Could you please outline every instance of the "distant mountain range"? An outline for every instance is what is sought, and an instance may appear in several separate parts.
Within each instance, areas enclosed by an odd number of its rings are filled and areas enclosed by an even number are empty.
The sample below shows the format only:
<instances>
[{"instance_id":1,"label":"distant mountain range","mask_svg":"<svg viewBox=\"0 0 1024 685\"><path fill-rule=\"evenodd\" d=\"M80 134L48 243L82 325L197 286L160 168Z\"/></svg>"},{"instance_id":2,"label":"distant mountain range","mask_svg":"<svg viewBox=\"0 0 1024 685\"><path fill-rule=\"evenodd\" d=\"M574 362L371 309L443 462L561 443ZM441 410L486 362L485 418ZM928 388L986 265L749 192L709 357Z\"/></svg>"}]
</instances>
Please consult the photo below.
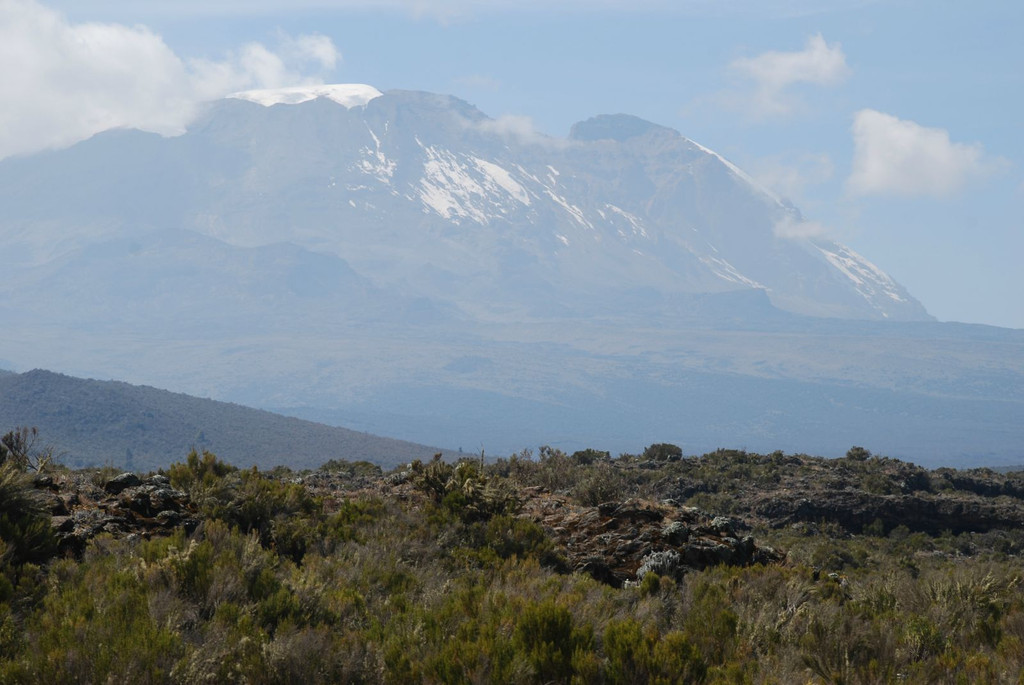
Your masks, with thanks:
<instances>
[{"instance_id":1,"label":"distant mountain range","mask_svg":"<svg viewBox=\"0 0 1024 685\"><path fill-rule=\"evenodd\" d=\"M598 116L575 125L567 139L539 135L512 119L494 119L452 96L352 86L243 93L216 103L183 135L171 138L129 130L109 131L68 149L0 162L0 238L6 275L0 284L0 317L9 324L0 340L0 363L17 369L50 368L81 376L113 378L257 406L404 439L499 454L545 443L633 452L651 442L669 440L697 453L723 446L839 455L853 444L925 463L1020 463L1024 458L1024 331L935 323L915 298L869 260L816 232L793 205L765 190L729 161L670 129L626 115Z\"/></svg>"},{"instance_id":2,"label":"distant mountain range","mask_svg":"<svg viewBox=\"0 0 1024 685\"><path fill-rule=\"evenodd\" d=\"M73 467L110 464L145 472L184 460L191 448L212 450L222 460L244 467L255 465L264 468L285 464L298 468L316 468L331 459L367 460L389 468L414 459L427 459L439 449L283 416L260 410L121 382L82 379L40 370L17 374L0 371L0 433L22 426L40 428L39 444L52 446L62 462Z\"/></svg>"}]
</instances>

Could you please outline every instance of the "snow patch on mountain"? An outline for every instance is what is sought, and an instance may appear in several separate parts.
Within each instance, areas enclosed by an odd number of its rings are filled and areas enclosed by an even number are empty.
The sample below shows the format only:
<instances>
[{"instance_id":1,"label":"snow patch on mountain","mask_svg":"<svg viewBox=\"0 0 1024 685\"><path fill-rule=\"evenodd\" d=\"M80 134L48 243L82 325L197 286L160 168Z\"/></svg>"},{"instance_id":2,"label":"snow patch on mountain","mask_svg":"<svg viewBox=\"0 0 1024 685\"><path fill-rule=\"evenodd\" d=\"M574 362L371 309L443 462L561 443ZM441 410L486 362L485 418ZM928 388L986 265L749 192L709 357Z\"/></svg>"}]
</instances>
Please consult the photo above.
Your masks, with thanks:
<instances>
[{"instance_id":1,"label":"snow patch on mountain","mask_svg":"<svg viewBox=\"0 0 1024 685\"><path fill-rule=\"evenodd\" d=\"M727 281L748 287L762 289L767 289L764 285L745 276L741 273L730 263L724 259L707 255L699 257L700 261L710 268L715 275Z\"/></svg>"},{"instance_id":2,"label":"snow patch on mountain","mask_svg":"<svg viewBox=\"0 0 1024 685\"><path fill-rule=\"evenodd\" d=\"M593 230L594 228L593 224L587 220L582 210L577 206L568 202L565 198L555 193L549 188L545 188L545 193L556 203L560 206L577 222L584 227Z\"/></svg>"},{"instance_id":3,"label":"snow patch on mountain","mask_svg":"<svg viewBox=\"0 0 1024 685\"><path fill-rule=\"evenodd\" d=\"M735 175L744 181L761 194L769 198L775 203L782 207L786 206L780 197L760 184L755 179L731 162L718 153L690 139L687 139L690 143L703 152L714 157L724 165Z\"/></svg>"},{"instance_id":4,"label":"snow patch on mountain","mask_svg":"<svg viewBox=\"0 0 1024 685\"><path fill-rule=\"evenodd\" d=\"M374 132L367 126L375 145L374 149L367 146L362 149L363 158L356 162L356 168L372 176L382 183L389 185L397 165L395 162L387 158L382 151L380 140Z\"/></svg>"},{"instance_id":5,"label":"snow patch on mountain","mask_svg":"<svg viewBox=\"0 0 1024 685\"><path fill-rule=\"evenodd\" d=\"M445 150L438 150L432 147L425 147L428 158L424 165L424 174L420 181L420 197L424 205L443 217L457 223L460 218L468 218L482 224L488 223L488 216L472 205L472 195L481 196L485 193L480 185L469 175L453 154Z\"/></svg>"},{"instance_id":6,"label":"snow patch on mountain","mask_svg":"<svg viewBox=\"0 0 1024 685\"><path fill-rule=\"evenodd\" d=\"M423 165L423 175L419 181L418 194L426 212L432 210L442 217L458 224L461 219L469 219L484 226L492 220L507 217L517 204L529 206L531 203L530 193L517 181L508 170L492 162L470 155L457 155L446 149L425 145L416 137L417 143L426 155L426 160Z\"/></svg>"},{"instance_id":7,"label":"snow patch on mountain","mask_svg":"<svg viewBox=\"0 0 1024 685\"><path fill-rule=\"evenodd\" d=\"M272 89L260 89L237 92L226 96L229 98L247 100L267 107L280 104L294 105L320 98L326 98L348 108L365 106L370 101L383 95L380 91L371 86L363 84L330 84L301 86Z\"/></svg>"},{"instance_id":8,"label":"snow patch on mountain","mask_svg":"<svg viewBox=\"0 0 1024 685\"><path fill-rule=\"evenodd\" d=\"M835 250L827 249L820 245L814 245L831 264L853 282L857 291L861 295L888 319L888 315L878 303L877 298L881 296L903 304L908 300L900 294L900 288L892 278L879 268L849 248L836 244L832 244Z\"/></svg>"},{"instance_id":9,"label":"snow patch on mountain","mask_svg":"<svg viewBox=\"0 0 1024 685\"><path fill-rule=\"evenodd\" d=\"M490 180L495 185L503 190L520 203L529 206L531 202L528 192L518 183L514 180L510 172L502 167L482 159L474 157L472 160L476 165Z\"/></svg>"},{"instance_id":10,"label":"snow patch on mountain","mask_svg":"<svg viewBox=\"0 0 1024 685\"><path fill-rule=\"evenodd\" d=\"M647 238L648 234L641 221L637 216L618 207L612 204L605 204L605 208L626 220L632 230L632 235ZM623 238L628 237L625 232L620 229L616 232ZM605 214L599 210L602 218L605 218Z\"/></svg>"}]
</instances>

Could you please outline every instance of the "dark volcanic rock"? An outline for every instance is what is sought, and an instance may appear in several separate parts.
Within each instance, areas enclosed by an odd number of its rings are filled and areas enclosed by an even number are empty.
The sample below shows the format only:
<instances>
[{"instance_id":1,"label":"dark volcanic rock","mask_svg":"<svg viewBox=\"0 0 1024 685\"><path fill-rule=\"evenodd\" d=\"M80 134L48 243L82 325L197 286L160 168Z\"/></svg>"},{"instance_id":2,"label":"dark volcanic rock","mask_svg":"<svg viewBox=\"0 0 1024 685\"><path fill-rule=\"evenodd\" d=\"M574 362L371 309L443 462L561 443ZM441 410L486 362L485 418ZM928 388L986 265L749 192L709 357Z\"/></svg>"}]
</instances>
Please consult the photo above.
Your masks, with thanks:
<instances>
[{"instance_id":1,"label":"dark volcanic rock","mask_svg":"<svg viewBox=\"0 0 1024 685\"><path fill-rule=\"evenodd\" d=\"M913 531L937 535L949 530L955 534L966 532L984 532L998 528L1015 528L1024 525L1024 511L1018 506L996 500L962 499L923 495L877 495L860 491L847 490L819 492L815 494L775 495L754 507L753 513L767 520L774 527L782 527L803 521L815 522L824 520L837 523L850 532L858 533L877 520L881 521L886 531L902 525Z\"/></svg>"},{"instance_id":2,"label":"dark volcanic rock","mask_svg":"<svg viewBox=\"0 0 1024 685\"><path fill-rule=\"evenodd\" d=\"M50 509L60 552L80 556L91 538L104 533L112 535L117 538L139 535L145 537L167 534L180 526L190 533L199 523L195 508L187 494L171 487L166 476L156 475L143 479L132 473L124 473L106 482L102 490L81 479L65 478L51 486L57 490L51 496Z\"/></svg>"},{"instance_id":3,"label":"dark volcanic rock","mask_svg":"<svg viewBox=\"0 0 1024 685\"><path fill-rule=\"evenodd\" d=\"M955 490L969 492L986 497L1008 496L1019 499L1024 499L1024 481L1017 478L1003 476L987 469L976 469L964 472L948 468L939 468L934 473L936 480L940 487L945 486Z\"/></svg>"},{"instance_id":4,"label":"dark volcanic rock","mask_svg":"<svg viewBox=\"0 0 1024 685\"><path fill-rule=\"evenodd\" d=\"M720 564L745 565L782 561L783 555L769 548L757 546L751 537L736 539L734 531L739 523L725 517L713 517L699 509L639 500L603 503L597 507L578 506L556 497L539 496L526 502L523 515L545 526L573 570L587 573L596 579L617 587L641 578L647 571L678 578L686 573Z\"/></svg>"},{"instance_id":5,"label":"dark volcanic rock","mask_svg":"<svg viewBox=\"0 0 1024 685\"><path fill-rule=\"evenodd\" d=\"M180 511L187 497L183 492L175 490L165 485L148 483L125 489L120 493L119 502L130 510L142 516L153 517L164 511Z\"/></svg>"},{"instance_id":6,"label":"dark volcanic rock","mask_svg":"<svg viewBox=\"0 0 1024 685\"><path fill-rule=\"evenodd\" d=\"M135 473L125 472L108 481L104 487L105 491L110 494L118 494L127 488L139 485L142 481Z\"/></svg>"}]
</instances>

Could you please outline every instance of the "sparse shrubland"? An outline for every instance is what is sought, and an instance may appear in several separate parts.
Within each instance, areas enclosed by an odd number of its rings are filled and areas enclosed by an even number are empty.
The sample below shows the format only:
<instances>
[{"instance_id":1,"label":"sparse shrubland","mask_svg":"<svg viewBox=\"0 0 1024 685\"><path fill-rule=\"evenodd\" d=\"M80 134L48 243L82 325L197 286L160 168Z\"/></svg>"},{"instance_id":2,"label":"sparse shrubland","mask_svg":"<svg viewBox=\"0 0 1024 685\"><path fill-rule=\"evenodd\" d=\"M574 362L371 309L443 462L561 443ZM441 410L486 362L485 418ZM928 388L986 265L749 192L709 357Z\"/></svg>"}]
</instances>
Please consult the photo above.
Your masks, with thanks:
<instances>
[{"instance_id":1,"label":"sparse shrubland","mask_svg":"<svg viewBox=\"0 0 1024 685\"><path fill-rule=\"evenodd\" d=\"M679 457L673 445L654 445L638 455L611 456L594 449L567 455L549 447L484 464L480 460L416 462L386 474L366 462L334 461L313 472L238 470L208 452L193 452L163 473L140 478L69 471L49 464L37 475L13 461L0 467L0 683L321 683L353 682L512 683L1017 683L1024 668L1024 527L1024 489L1016 474L924 469L857 449L841 460L723 450L700 457ZM106 512L86 531L82 523L95 511ZM606 549L604 566L594 561L594 549Z\"/></svg>"}]
</instances>

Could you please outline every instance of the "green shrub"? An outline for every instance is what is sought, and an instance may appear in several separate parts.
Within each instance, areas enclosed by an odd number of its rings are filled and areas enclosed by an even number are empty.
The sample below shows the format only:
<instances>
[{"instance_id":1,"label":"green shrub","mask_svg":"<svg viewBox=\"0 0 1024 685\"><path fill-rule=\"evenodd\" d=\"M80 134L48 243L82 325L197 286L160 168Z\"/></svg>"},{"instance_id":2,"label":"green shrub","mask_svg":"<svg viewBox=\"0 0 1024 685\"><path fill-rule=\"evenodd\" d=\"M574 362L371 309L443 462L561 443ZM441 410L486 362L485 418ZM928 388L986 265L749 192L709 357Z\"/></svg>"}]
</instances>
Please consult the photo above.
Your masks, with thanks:
<instances>
[{"instance_id":1,"label":"green shrub","mask_svg":"<svg viewBox=\"0 0 1024 685\"><path fill-rule=\"evenodd\" d=\"M602 462L587 469L580 477L571 489L571 493L578 502L586 506L596 506L602 503L621 499L630 489L627 480L620 470L609 464Z\"/></svg>"},{"instance_id":2,"label":"green shrub","mask_svg":"<svg viewBox=\"0 0 1024 685\"><path fill-rule=\"evenodd\" d=\"M684 632L711 664L721 664L731 658L737 641L738 616L733 609L727 593L721 584L702 578L689 587L690 605L683 624Z\"/></svg>"},{"instance_id":3,"label":"green shrub","mask_svg":"<svg viewBox=\"0 0 1024 685\"><path fill-rule=\"evenodd\" d=\"M332 548L338 543L362 540L357 531L362 527L380 518L385 513L385 507L381 500L374 498L365 499L346 499L337 504L337 509L327 517L322 530L322 540ZM329 550L324 548L321 553L325 553Z\"/></svg>"},{"instance_id":4,"label":"green shrub","mask_svg":"<svg viewBox=\"0 0 1024 685\"><path fill-rule=\"evenodd\" d=\"M570 457L577 465L589 465L597 462L608 461L611 459L610 452L598 450L591 448L574 452Z\"/></svg>"},{"instance_id":5,"label":"green shrub","mask_svg":"<svg viewBox=\"0 0 1024 685\"><path fill-rule=\"evenodd\" d=\"M413 462L414 483L445 511L464 522L485 521L493 516L514 512L518 507L519 501L512 487L501 478L488 477L477 461L462 460L453 465L441 460L439 454L428 465L424 466L418 462Z\"/></svg>"},{"instance_id":6,"label":"green shrub","mask_svg":"<svg viewBox=\"0 0 1024 685\"><path fill-rule=\"evenodd\" d=\"M661 587L661 578L657 573L649 572L643 575L639 588L641 596L657 595L660 591Z\"/></svg>"},{"instance_id":7,"label":"green shrub","mask_svg":"<svg viewBox=\"0 0 1024 685\"><path fill-rule=\"evenodd\" d=\"M378 477L383 473L382 469L379 465L363 460L353 462L345 460L338 460L332 459L322 465L319 470L329 473L341 475L351 478L373 478Z\"/></svg>"},{"instance_id":8,"label":"green shrub","mask_svg":"<svg viewBox=\"0 0 1024 685\"><path fill-rule=\"evenodd\" d=\"M212 453L204 449L201 454L193 448L187 456L185 463L175 463L170 466L167 473L172 485L189 493L195 495L196 491L214 488L225 476L236 471L235 467L221 461Z\"/></svg>"},{"instance_id":9,"label":"green shrub","mask_svg":"<svg viewBox=\"0 0 1024 685\"><path fill-rule=\"evenodd\" d=\"M60 587L47 595L40 611L26 623L26 648L18 660L7 663L0 673L0 681L44 683L114 682L157 683L172 682L171 670L184 649L179 635L155 622L150 613L146 587L133 571L116 569L113 557L86 564L64 561L59 563Z\"/></svg>"},{"instance_id":10,"label":"green shrub","mask_svg":"<svg viewBox=\"0 0 1024 685\"><path fill-rule=\"evenodd\" d=\"M866 461L872 457L872 453L868 450L860 446L853 446L846 453L845 458L851 461L857 461L861 462Z\"/></svg>"},{"instance_id":11,"label":"green shrub","mask_svg":"<svg viewBox=\"0 0 1024 685\"><path fill-rule=\"evenodd\" d=\"M537 682L566 682L572 674L572 658L577 646L574 636L572 617L568 610L549 600L540 604L527 606L521 613L514 634L513 640L517 649L527 655Z\"/></svg>"},{"instance_id":12,"label":"green shrub","mask_svg":"<svg viewBox=\"0 0 1024 685\"><path fill-rule=\"evenodd\" d=\"M645 448L642 455L644 459L658 461L674 461L680 459L683 453L681 447L670 443L656 443Z\"/></svg>"},{"instance_id":13,"label":"green shrub","mask_svg":"<svg viewBox=\"0 0 1024 685\"><path fill-rule=\"evenodd\" d=\"M26 563L43 563L56 552L56 539L51 524L51 519L42 495L33 485L31 478L14 463L6 462L0 468L0 537L5 547L5 553L0 558L0 570L6 561L16 566Z\"/></svg>"},{"instance_id":14,"label":"green shrub","mask_svg":"<svg viewBox=\"0 0 1024 685\"><path fill-rule=\"evenodd\" d=\"M624 685L649 681L648 666L651 660L651 646L654 641L653 636L645 635L641 624L634 619L610 620L605 628L602 645L606 660L606 675L609 683Z\"/></svg>"},{"instance_id":15,"label":"green shrub","mask_svg":"<svg viewBox=\"0 0 1024 685\"><path fill-rule=\"evenodd\" d=\"M708 670L700 652L683 632L673 631L664 635L654 646L651 656L650 674L652 684L680 684L699 683L704 681Z\"/></svg>"}]
</instances>

